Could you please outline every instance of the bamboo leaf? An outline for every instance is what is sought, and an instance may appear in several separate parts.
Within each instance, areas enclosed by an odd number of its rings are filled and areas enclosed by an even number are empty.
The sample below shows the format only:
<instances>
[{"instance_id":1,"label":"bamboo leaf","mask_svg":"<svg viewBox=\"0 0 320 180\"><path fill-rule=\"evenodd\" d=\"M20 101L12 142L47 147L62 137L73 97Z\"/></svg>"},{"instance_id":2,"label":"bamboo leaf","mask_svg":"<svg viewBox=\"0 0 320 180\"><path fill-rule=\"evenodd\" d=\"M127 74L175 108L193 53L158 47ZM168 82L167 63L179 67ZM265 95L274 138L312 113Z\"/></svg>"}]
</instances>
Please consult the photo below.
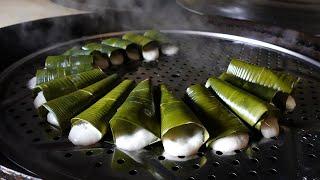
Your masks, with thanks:
<instances>
[{"instance_id":1,"label":"bamboo leaf","mask_svg":"<svg viewBox=\"0 0 320 180\"><path fill-rule=\"evenodd\" d=\"M128 40L141 46L142 48L148 45L148 44L155 43L155 41L144 36L132 33L127 33L121 37L124 38L122 39Z\"/></svg>"},{"instance_id":2,"label":"bamboo leaf","mask_svg":"<svg viewBox=\"0 0 320 180\"><path fill-rule=\"evenodd\" d=\"M126 50L128 46L133 45L134 45L134 43L130 41L124 39L118 38L110 38L103 40L102 43L103 44L114 47L118 47L119 48L124 49Z\"/></svg>"},{"instance_id":3,"label":"bamboo leaf","mask_svg":"<svg viewBox=\"0 0 320 180\"><path fill-rule=\"evenodd\" d=\"M118 106L120 101L126 96L128 89L129 91L133 84L133 81L129 80L125 80L108 93L94 104L84 111L82 112L71 120L71 122L73 125L77 123L81 123L81 121L86 121L90 123L102 133L102 136L106 133L109 122L105 120L109 120L109 116L114 112L116 107Z\"/></svg>"},{"instance_id":4,"label":"bamboo leaf","mask_svg":"<svg viewBox=\"0 0 320 180\"><path fill-rule=\"evenodd\" d=\"M224 81L213 77L212 77L207 80L206 87L211 87L215 92L233 111L236 114L245 121L251 126L256 128L256 129L260 130L260 124L259 122L263 119L265 115L267 115L269 110L269 106L263 101L257 97Z\"/></svg>"},{"instance_id":5,"label":"bamboo leaf","mask_svg":"<svg viewBox=\"0 0 320 180\"><path fill-rule=\"evenodd\" d=\"M51 81L37 85L35 89L34 87L33 93L36 94L40 92L41 91L43 91L43 94L47 101L51 100L64 95L68 94L86 86L87 86L105 77L105 74L99 69L95 69L93 70L84 72L79 74L68 76L61 78L55 79Z\"/></svg>"},{"instance_id":6,"label":"bamboo leaf","mask_svg":"<svg viewBox=\"0 0 320 180\"><path fill-rule=\"evenodd\" d=\"M208 141L209 135L206 129L199 120L184 102L174 97L169 91L164 84L160 86L161 92L161 102L160 106L161 116L161 137L162 137L170 130L175 130L173 129L184 125L195 125L203 129L204 139L204 141Z\"/></svg>"},{"instance_id":7,"label":"bamboo leaf","mask_svg":"<svg viewBox=\"0 0 320 180\"><path fill-rule=\"evenodd\" d=\"M155 135L155 136L160 137L160 123L156 121L155 116L155 111L152 93L151 81L147 79L147 80L142 81L134 88L125 101L118 109L116 114L112 118L110 121L110 125L115 142L118 136L124 135L122 133L126 133L133 131L137 127L142 128L149 131ZM118 131L114 130L117 129Z\"/></svg>"},{"instance_id":8,"label":"bamboo leaf","mask_svg":"<svg viewBox=\"0 0 320 180\"><path fill-rule=\"evenodd\" d=\"M228 74L231 74L249 82L254 83L281 91L290 94L295 86L299 80L299 78L294 77L291 75L283 72L279 72L268 69L269 68L262 67L247 63L243 61L235 59L232 59L232 60L229 65L227 71Z\"/></svg>"},{"instance_id":9,"label":"bamboo leaf","mask_svg":"<svg viewBox=\"0 0 320 180\"><path fill-rule=\"evenodd\" d=\"M166 44L170 43L170 42L169 38L159 31L157 30L149 30L145 32L144 35L146 37L153 40L157 41L162 44Z\"/></svg>"},{"instance_id":10,"label":"bamboo leaf","mask_svg":"<svg viewBox=\"0 0 320 180\"><path fill-rule=\"evenodd\" d=\"M219 79L223 80L231 84L247 91L269 102L271 102L274 97L278 91L274 89L270 88L257 84L248 82L231 74L228 74L224 72L219 77Z\"/></svg>"},{"instance_id":11,"label":"bamboo leaf","mask_svg":"<svg viewBox=\"0 0 320 180\"><path fill-rule=\"evenodd\" d=\"M204 87L198 84L188 87L187 94L191 100L193 105L203 117L202 121L204 125L209 132L210 136L210 139L207 144L208 145L216 139L222 138L228 136L235 134L242 133L246 133L249 131L246 127L236 115L235 115L220 103L218 99L213 95Z\"/></svg>"},{"instance_id":12,"label":"bamboo leaf","mask_svg":"<svg viewBox=\"0 0 320 180\"><path fill-rule=\"evenodd\" d=\"M60 97L47 102L43 106L47 111L53 113L59 123L59 127L63 130L69 128L71 123L70 120L75 116L87 108L92 104L105 93L112 89L113 85L116 80L115 76L108 76L108 77L97 82L85 88L76 91L66 95Z\"/></svg>"}]
</instances>

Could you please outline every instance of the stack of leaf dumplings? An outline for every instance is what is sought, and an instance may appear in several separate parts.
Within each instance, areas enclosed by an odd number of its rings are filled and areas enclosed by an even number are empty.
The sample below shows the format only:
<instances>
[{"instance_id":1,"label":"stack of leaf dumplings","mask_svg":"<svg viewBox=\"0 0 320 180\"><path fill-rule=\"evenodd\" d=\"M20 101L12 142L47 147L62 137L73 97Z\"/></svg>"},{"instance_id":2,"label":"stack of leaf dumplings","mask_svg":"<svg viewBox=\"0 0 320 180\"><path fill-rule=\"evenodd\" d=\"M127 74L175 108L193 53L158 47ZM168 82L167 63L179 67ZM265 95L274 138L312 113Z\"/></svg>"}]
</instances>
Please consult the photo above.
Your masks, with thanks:
<instances>
[{"instance_id":1,"label":"stack of leaf dumplings","mask_svg":"<svg viewBox=\"0 0 320 180\"><path fill-rule=\"evenodd\" d=\"M295 101L291 94L299 79L289 74L250 64L240 60L232 59L227 70L218 77L210 77L204 85L196 84L187 88L186 93L187 100L183 100L176 97L171 93L167 86L163 84L158 87L154 87L148 78L136 84L131 80L125 80L121 81L117 74L107 76L102 70L110 65L122 64L124 59L139 60L141 55L147 61L152 61L158 58L160 50L162 54L172 55L179 51L177 47L162 34L157 31L152 30L146 32L144 36L131 33L124 35L123 39L111 38L103 41L102 44L92 43L86 45L81 50L71 49L62 56L49 56L46 60L44 69L38 70L32 87L35 97L34 104L42 118L44 118L52 125L70 133L68 138L74 145L87 146L99 142L109 130L111 130L114 142L118 148L129 151L139 150L153 143L161 141L165 152L173 156L189 156L197 153L201 146L211 147L214 151L229 152L245 148L249 141L249 133L253 131L260 132L266 139L279 135L278 119L282 112L291 111L295 108ZM160 105L154 105L154 88L160 88ZM83 51L81 55L71 55L77 51ZM160 113L160 117L155 117L157 108ZM118 54L126 54L121 58ZM115 50L109 50L111 46ZM120 53L113 53L117 50Z\"/></svg>"}]
</instances>

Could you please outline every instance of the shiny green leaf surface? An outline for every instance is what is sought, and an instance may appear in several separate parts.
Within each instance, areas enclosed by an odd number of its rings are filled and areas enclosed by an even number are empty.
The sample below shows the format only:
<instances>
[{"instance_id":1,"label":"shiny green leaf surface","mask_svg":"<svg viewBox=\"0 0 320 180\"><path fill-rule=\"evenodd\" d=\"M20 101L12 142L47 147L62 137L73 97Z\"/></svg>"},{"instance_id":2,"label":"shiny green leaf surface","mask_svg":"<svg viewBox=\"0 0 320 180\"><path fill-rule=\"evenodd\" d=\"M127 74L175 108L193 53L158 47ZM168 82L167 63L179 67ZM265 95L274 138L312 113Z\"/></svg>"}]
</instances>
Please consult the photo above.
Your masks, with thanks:
<instances>
[{"instance_id":1,"label":"shiny green leaf surface","mask_svg":"<svg viewBox=\"0 0 320 180\"><path fill-rule=\"evenodd\" d=\"M271 88L287 93L291 93L294 87L299 80L299 78L294 77L291 75L283 72L279 72L271 70L267 68L258 66L251 64L245 62L237 59L232 59L232 60L229 65L227 71L228 74L231 74L249 82L256 83L263 86Z\"/></svg>"},{"instance_id":2,"label":"shiny green leaf surface","mask_svg":"<svg viewBox=\"0 0 320 180\"><path fill-rule=\"evenodd\" d=\"M110 125L114 139L115 141L118 136L124 135L122 133L131 132L138 127L145 129L149 131L155 135L155 136L160 137L160 122L157 121L155 117L155 109L153 99L151 81L147 79L148 80L141 81L131 92L123 104L118 108L117 112L110 121Z\"/></svg>"},{"instance_id":3,"label":"shiny green leaf surface","mask_svg":"<svg viewBox=\"0 0 320 180\"><path fill-rule=\"evenodd\" d=\"M130 90L133 84L133 81L129 80L125 80L91 106L89 108L82 112L71 120L71 124L81 123L81 121L86 121L90 123L102 133L103 136L106 133L108 125L108 118L115 110L121 99L125 97L127 94L126 92Z\"/></svg>"},{"instance_id":4,"label":"shiny green leaf surface","mask_svg":"<svg viewBox=\"0 0 320 180\"><path fill-rule=\"evenodd\" d=\"M82 73L64 77L62 78L55 79L53 80L36 86L33 91L35 95L36 94L41 91L43 91L44 96L46 99L48 101L53 99L67 94L76 91L76 90L84 87L96 82L100 80L106 76L102 70L98 69L93 69L95 70L87 71Z\"/></svg>"},{"instance_id":5,"label":"shiny green leaf surface","mask_svg":"<svg viewBox=\"0 0 320 180\"><path fill-rule=\"evenodd\" d=\"M180 127L184 125L195 125L199 127L203 130L204 140L205 141L207 141L209 137L209 134L198 118L196 116L183 101L173 96L169 90L167 89L165 85L161 85L160 87L161 91L161 102L160 106L161 120L161 137L162 137L169 131L174 131L174 129Z\"/></svg>"},{"instance_id":6,"label":"shiny green leaf surface","mask_svg":"<svg viewBox=\"0 0 320 180\"><path fill-rule=\"evenodd\" d=\"M206 87L211 87L214 91L220 98L223 101L232 109L235 114L236 114L242 119L247 122L250 126L254 127L260 131L260 126L256 124L261 121L266 113L268 113L268 104L262 100L255 96L220 79L212 77L207 80Z\"/></svg>"},{"instance_id":7,"label":"shiny green leaf surface","mask_svg":"<svg viewBox=\"0 0 320 180\"><path fill-rule=\"evenodd\" d=\"M94 103L96 99L100 98L104 94L111 90L116 79L112 76L110 76L97 82L87 87L68 94L49 101L43 105L46 110L55 114L56 118L59 123L61 129L64 130L70 127L72 118L87 108Z\"/></svg>"},{"instance_id":8,"label":"shiny green leaf surface","mask_svg":"<svg viewBox=\"0 0 320 180\"><path fill-rule=\"evenodd\" d=\"M241 121L238 117L229 110L213 95L204 87L198 84L188 87L187 92L186 90L188 96L191 100L194 107L198 112L202 114L203 118L202 121L204 125L210 134L210 139L207 144L208 145L216 139L240 133L248 133L248 129Z\"/></svg>"}]
</instances>

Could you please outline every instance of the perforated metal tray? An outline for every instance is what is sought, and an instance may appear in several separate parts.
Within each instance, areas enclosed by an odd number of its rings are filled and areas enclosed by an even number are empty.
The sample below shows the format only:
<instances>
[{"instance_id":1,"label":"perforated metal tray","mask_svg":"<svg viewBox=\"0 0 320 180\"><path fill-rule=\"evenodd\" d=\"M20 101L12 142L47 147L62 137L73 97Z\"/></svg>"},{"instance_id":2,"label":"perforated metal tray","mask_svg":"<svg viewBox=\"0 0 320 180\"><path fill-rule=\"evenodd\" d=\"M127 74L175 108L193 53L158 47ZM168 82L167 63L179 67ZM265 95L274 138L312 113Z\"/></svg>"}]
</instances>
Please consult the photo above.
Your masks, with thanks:
<instances>
[{"instance_id":1,"label":"perforated metal tray","mask_svg":"<svg viewBox=\"0 0 320 180\"><path fill-rule=\"evenodd\" d=\"M66 135L61 135L43 120L39 118L33 106L33 100L30 90L26 88L26 83L35 73L36 69L43 67L45 56L58 54L75 45L80 45L88 41L95 41L104 38L123 34L123 32L104 34L70 41L41 50L22 59L5 70L0 76L1 107L0 116L0 141L3 145L1 152L15 163L45 179L150 179L154 178L173 179L299 179L320 179L320 107L319 103L320 79L320 65L317 61L292 51L270 44L237 36L215 33L171 30L165 32L175 40L181 49L178 55L171 57L160 56L158 63L146 64L142 63L130 64L108 70L107 73L119 72L123 79L129 78L138 81L148 78L152 79L153 84L166 83L175 94L182 98L187 87L193 83L204 83L209 76L218 75L226 69L231 57L239 58L259 65L292 73L302 78L295 92L297 107L293 113L287 114L281 119L281 133L279 137L271 139L263 139L259 137L254 137L248 148L228 156L221 153L202 148L196 156L190 159L183 157L177 157L177 160L168 160L162 154L163 150L160 143L147 147L141 151L128 154L124 154L115 148L110 142L111 137L109 133L103 141L90 147L76 147L69 142Z\"/></svg>"}]
</instances>

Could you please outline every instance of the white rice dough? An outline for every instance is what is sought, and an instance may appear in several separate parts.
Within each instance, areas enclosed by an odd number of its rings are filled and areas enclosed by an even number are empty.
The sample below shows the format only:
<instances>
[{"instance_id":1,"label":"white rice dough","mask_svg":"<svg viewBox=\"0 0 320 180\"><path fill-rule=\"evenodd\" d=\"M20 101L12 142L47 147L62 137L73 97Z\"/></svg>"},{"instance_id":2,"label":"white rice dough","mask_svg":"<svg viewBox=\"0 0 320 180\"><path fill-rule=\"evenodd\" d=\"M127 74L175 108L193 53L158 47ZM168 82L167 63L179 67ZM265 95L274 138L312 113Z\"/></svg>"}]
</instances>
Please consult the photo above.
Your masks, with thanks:
<instances>
[{"instance_id":1,"label":"white rice dough","mask_svg":"<svg viewBox=\"0 0 320 180\"><path fill-rule=\"evenodd\" d=\"M204 133L202 128L196 125L192 124L186 124L188 125L183 125L169 130L162 138L162 141L165 152L173 156L189 156L197 153L200 147L205 143L204 138Z\"/></svg>"},{"instance_id":2,"label":"white rice dough","mask_svg":"<svg viewBox=\"0 0 320 180\"><path fill-rule=\"evenodd\" d=\"M296 103L294 98L290 95L289 95L286 102L286 110L290 112L294 110L296 106Z\"/></svg>"},{"instance_id":3,"label":"white rice dough","mask_svg":"<svg viewBox=\"0 0 320 180\"><path fill-rule=\"evenodd\" d=\"M159 57L159 48L154 48L147 50L143 50L142 54L145 61L148 62L154 61L158 59Z\"/></svg>"},{"instance_id":4,"label":"white rice dough","mask_svg":"<svg viewBox=\"0 0 320 180\"><path fill-rule=\"evenodd\" d=\"M274 137L279 135L279 130L278 119L274 117L269 117L267 118L263 120L262 119L261 126L261 131L262 135L266 138L269 138Z\"/></svg>"},{"instance_id":5,"label":"white rice dough","mask_svg":"<svg viewBox=\"0 0 320 180\"><path fill-rule=\"evenodd\" d=\"M46 99L44 96L43 91L40 91L37 95L35 99L34 100L34 105L36 109L37 109L48 101Z\"/></svg>"},{"instance_id":6,"label":"white rice dough","mask_svg":"<svg viewBox=\"0 0 320 180\"><path fill-rule=\"evenodd\" d=\"M178 53L179 49L177 46L170 44L165 44L167 45L163 45L161 46L161 50L162 54L164 54L168 56L172 56Z\"/></svg>"},{"instance_id":7,"label":"white rice dough","mask_svg":"<svg viewBox=\"0 0 320 180\"><path fill-rule=\"evenodd\" d=\"M135 130L132 134L127 134L116 137L115 143L118 148L128 151L133 151L141 149L157 141L159 138L154 135L154 134L147 130L142 128L136 128L136 132Z\"/></svg>"},{"instance_id":8,"label":"white rice dough","mask_svg":"<svg viewBox=\"0 0 320 180\"><path fill-rule=\"evenodd\" d=\"M94 144L100 140L101 140L102 136L101 132L97 129L90 123L86 121L82 121L79 123L75 123L77 124L73 125L70 131L68 138L74 145L86 146Z\"/></svg>"},{"instance_id":9,"label":"white rice dough","mask_svg":"<svg viewBox=\"0 0 320 180\"><path fill-rule=\"evenodd\" d=\"M53 112L49 112L47 115L47 121L51 124L58 127L60 126L56 116Z\"/></svg>"},{"instance_id":10,"label":"white rice dough","mask_svg":"<svg viewBox=\"0 0 320 180\"><path fill-rule=\"evenodd\" d=\"M238 133L240 134L236 134L229 136L217 139L217 140L211 143L211 146L214 151L220 151L224 153L228 152L232 152L236 150L239 150L244 148L248 145L249 139L249 137L248 133Z\"/></svg>"},{"instance_id":11,"label":"white rice dough","mask_svg":"<svg viewBox=\"0 0 320 180\"><path fill-rule=\"evenodd\" d=\"M30 89L34 89L36 86L36 77L31 78L28 82L27 85L27 87Z\"/></svg>"}]
</instances>

